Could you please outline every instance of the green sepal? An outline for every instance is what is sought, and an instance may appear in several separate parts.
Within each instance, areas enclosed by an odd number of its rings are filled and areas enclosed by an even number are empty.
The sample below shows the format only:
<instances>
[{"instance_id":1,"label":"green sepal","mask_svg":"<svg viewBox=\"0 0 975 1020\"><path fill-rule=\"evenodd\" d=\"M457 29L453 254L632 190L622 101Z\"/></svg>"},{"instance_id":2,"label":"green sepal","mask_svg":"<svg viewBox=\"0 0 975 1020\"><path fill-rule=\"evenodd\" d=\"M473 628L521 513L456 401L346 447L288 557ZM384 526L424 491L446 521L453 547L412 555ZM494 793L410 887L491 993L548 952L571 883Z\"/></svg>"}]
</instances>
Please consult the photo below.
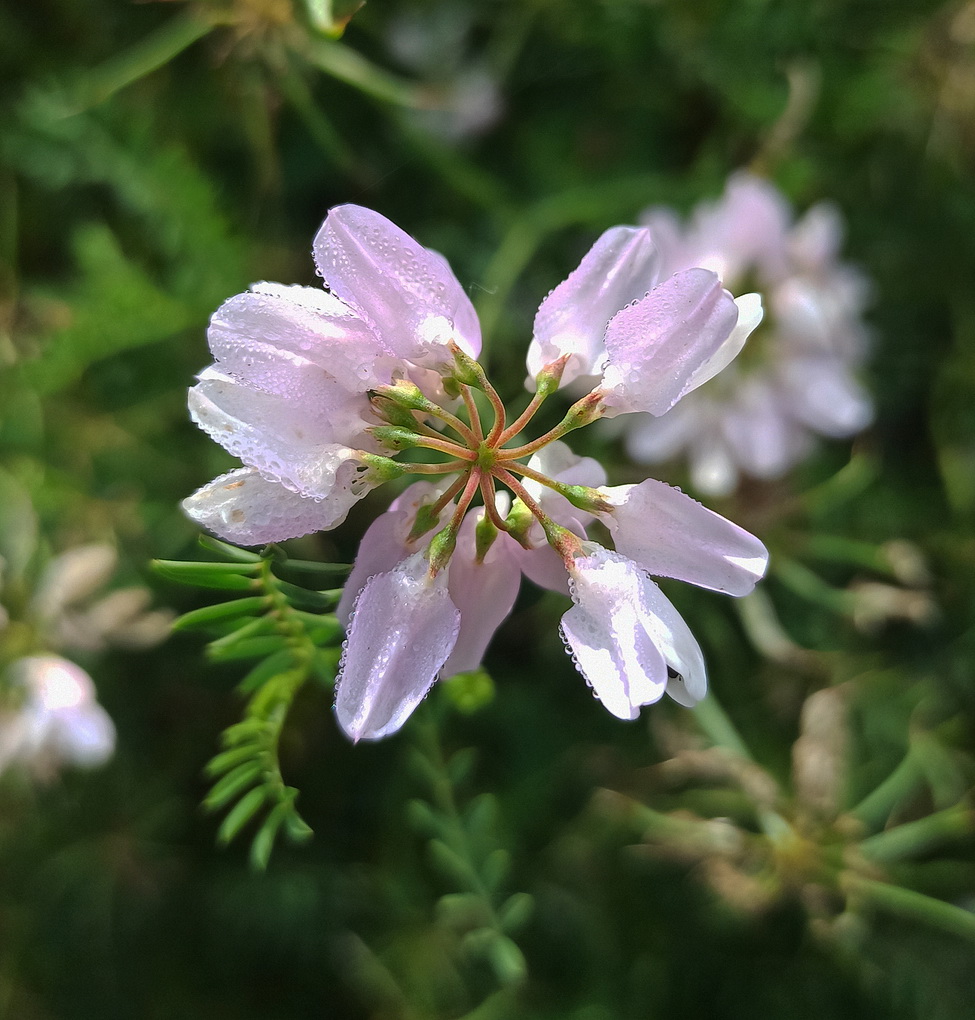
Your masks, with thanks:
<instances>
[{"instance_id":1,"label":"green sepal","mask_svg":"<svg viewBox=\"0 0 975 1020\"><path fill-rule=\"evenodd\" d=\"M224 845L228 845L244 826L254 817L264 804L270 792L268 788L262 785L249 790L229 812L219 827L217 835L217 842Z\"/></svg>"},{"instance_id":2,"label":"green sepal","mask_svg":"<svg viewBox=\"0 0 975 1020\"><path fill-rule=\"evenodd\" d=\"M177 618L172 625L173 630L179 631L207 627L214 623L230 620L262 611L267 607L266 596L251 596L190 611Z\"/></svg>"},{"instance_id":3,"label":"green sepal","mask_svg":"<svg viewBox=\"0 0 975 1020\"><path fill-rule=\"evenodd\" d=\"M436 534L431 541L428 552L431 570L435 573L443 569L448 564L456 546L457 530L449 525Z\"/></svg>"}]
</instances>

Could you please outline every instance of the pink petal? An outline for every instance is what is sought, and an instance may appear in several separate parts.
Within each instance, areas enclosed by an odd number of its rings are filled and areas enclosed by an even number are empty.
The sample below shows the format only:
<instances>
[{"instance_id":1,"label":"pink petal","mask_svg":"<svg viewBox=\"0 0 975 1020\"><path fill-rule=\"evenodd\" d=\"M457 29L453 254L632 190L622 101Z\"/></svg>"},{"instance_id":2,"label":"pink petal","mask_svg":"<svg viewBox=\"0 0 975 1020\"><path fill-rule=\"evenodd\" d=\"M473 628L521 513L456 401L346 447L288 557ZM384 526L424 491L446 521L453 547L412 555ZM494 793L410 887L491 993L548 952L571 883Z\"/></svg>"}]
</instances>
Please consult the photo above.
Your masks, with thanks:
<instances>
[{"instance_id":1,"label":"pink petal","mask_svg":"<svg viewBox=\"0 0 975 1020\"><path fill-rule=\"evenodd\" d=\"M233 543L243 545L261 545L335 527L344 519L352 505L361 497L346 485L339 485L329 500L306 498L263 476L251 468L242 468L220 476L183 501L182 508L190 518L202 527Z\"/></svg>"},{"instance_id":2,"label":"pink petal","mask_svg":"<svg viewBox=\"0 0 975 1020\"><path fill-rule=\"evenodd\" d=\"M444 571L431 580L427 561L420 552L401 562L394 570L373 576L362 590L352 615L336 689L336 717L343 730L354 741L379 739L398 730L429 690L455 644L460 626L460 614L449 596Z\"/></svg>"},{"instance_id":3,"label":"pink petal","mask_svg":"<svg viewBox=\"0 0 975 1020\"><path fill-rule=\"evenodd\" d=\"M362 393L372 387L389 381L389 365L392 353L368 325L334 295L318 288L260 283L254 285L251 292L233 296L214 313L208 331L209 345L222 370L246 379L251 379L250 360L255 351L273 351L292 356L291 361L308 362L327 373L348 391Z\"/></svg>"},{"instance_id":4,"label":"pink petal","mask_svg":"<svg viewBox=\"0 0 975 1020\"><path fill-rule=\"evenodd\" d=\"M544 299L535 318L533 339L527 357L528 370L532 379L546 366L565 354L571 355L560 384L565 385L582 376L599 376L605 356L603 336L609 320L629 303L646 295L657 281L659 259L647 228L613 227L603 233L573 272Z\"/></svg>"},{"instance_id":5,"label":"pink petal","mask_svg":"<svg viewBox=\"0 0 975 1020\"><path fill-rule=\"evenodd\" d=\"M480 329L473 306L443 257L419 245L415 240L380 214L354 204L332 208L313 243L317 268L331 291L370 324L385 346L401 359L446 364L451 359L445 345L452 339L475 358L480 350Z\"/></svg>"},{"instance_id":6,"label":"pink petal","mask_svg":"<svg viewBox=\"0 0 975 1020\"><path fill-rule=\"evenodd\" d=\"M708 509L678 489L651 478L636 485L610 487L602 490L614 505L613 511L603 516L611 531L617 551L636 562L651 574L679 579L709 589L739 596L749 593L766 570L769 555L763 544L748 532Z\"/></svg>"},{"instance_id":7,"label":"pink petal","mask_svg":"<svg viewBox=\"0 0 975 1020\"><path fill-rule=\"evenodd\" d=\"M648 296L623 310L610 322L606 332L608 364L602 381L607 393L605 403L611 414L643 410L659 416L670 409L687 390L696 371L715 354L734 329L738 313L732 296L723 289L716 275L701 269L692 269L672 277L654 289Z\"/></svg>"},{"instance_id":8,"label":"pink petal","mask_svg":"<svg viewBox=\"0 0 975 1020\"><path fill-rule=\"evenodd\" d=\"M452 600L461 612L461 625L456 644L443 669L443 676L447 677L476 668L480 665L491 638L513 608L521 584L521 570L517 556L518 545L505 535L499 535L480 564L475 560L475 529L478 515L469 514L462 525L455 552L449 565L448 588Z\"/></svg>"}]
</instances>

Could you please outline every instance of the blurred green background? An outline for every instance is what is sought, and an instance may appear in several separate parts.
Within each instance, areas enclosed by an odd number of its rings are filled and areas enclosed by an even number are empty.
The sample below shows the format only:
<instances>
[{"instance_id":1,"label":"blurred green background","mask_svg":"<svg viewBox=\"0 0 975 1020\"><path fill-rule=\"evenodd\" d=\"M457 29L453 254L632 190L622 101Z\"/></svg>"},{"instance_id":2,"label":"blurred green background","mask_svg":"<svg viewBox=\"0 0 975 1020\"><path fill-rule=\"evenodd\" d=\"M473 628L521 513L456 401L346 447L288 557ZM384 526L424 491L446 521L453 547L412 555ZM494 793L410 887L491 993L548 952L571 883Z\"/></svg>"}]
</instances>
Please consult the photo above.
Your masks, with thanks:
<instances>
[{"instance_id":1,"label":"blurred green background","mask_svg":"<svg viewBox=\"0 0 975 1020\"><path fill-rule=\"evenodd\" d=\"M106 767L38 782L12 771L0 777L0 1015L20 1020L59 1018L335 1018L970 1017L975 999L975 831L970 812L975 675L975 4L896 0L614 0L374 1L356 12L321 0L131 3L120 0L40 0L0 8L0 530L9 583L0 597L16 624L43 567L55 553L95 540L116 543L123 559L115 584L151 584L157 604L182 612L207 603L207 595L151 578L150 558L196 558L198 537L177 502L234 462L188 422L184 391L207 358L205 322L220 302L258 279L314 284L310 241L330 205L350 201L373 207L448 258L481 312L492 379L509 395L520 390L533 311L604 229L661 202L686 210L748 164L771 176L800 210L829 197L847 217L846 255L874 279L868 376L877 422L853 443L828 443L783 483L746 490L717 508L761 536L781 563L748 611L708 592L671 591L706 651L717 704L705 717L662 703L625 726L595 705L557 638L560 599L526 590L488 655L495 696L473 711L439 690L398 737L354 749L334 727L327 686L304 689L286 728L282 765L316 837L303 847L279 846L265 874L249 870L246 843L214 847L218 819L200 812L204 765L241 709L235 665L208 665L198 636L181 634L151 650L79 653L119 731L117 753ZM835 811L813 811L793 765L800 733L842 764ZM299 556L349 563L358 538L389 496L371 496L338 532L291 543ZM864 627L857 584L870 579L907 591L924 610ZM607 462L613 482L636 478L612 435L591 429L578 448ZM481 886L473 899L433 845L436 826L446 824ZM24 629L0 631L0 665L20 653ZM927 565L905 580L892 565L892 548ZM802 705L832 705L824 737ZM487 904L512 916L470 921ZM821 689L842 692L833 703L806 700Z\"/></svg>"}]
</instances>

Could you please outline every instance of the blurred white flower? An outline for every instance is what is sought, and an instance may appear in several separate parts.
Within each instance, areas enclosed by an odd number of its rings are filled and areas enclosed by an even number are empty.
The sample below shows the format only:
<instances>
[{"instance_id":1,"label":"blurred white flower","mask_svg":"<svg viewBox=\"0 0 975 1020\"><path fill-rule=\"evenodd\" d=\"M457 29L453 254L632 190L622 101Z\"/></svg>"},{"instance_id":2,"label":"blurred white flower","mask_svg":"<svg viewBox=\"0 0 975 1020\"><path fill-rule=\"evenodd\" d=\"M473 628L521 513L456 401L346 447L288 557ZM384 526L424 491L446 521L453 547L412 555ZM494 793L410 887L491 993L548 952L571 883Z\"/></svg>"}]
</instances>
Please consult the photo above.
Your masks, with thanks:
<instances>
[{"instance_id":1,"label":"blurred white flower","mask_svg":"<svg viewBox=\"0 0 975 1020\"><path fill-rule=\"evenodd\" d=\"M96 599L96 594L110 579L117 568L118 558L115 549L107 543L90 543L72 548L52 559L43 572L32 600L30 610L45 644L55 648L98 652L109 646L137 649L150 647L167 638L173 617L171 610L149 610L152 595L145 587L132 587L114 590Z\"/></svg>"},{"instance_id":2,"label":"blurred white flower","mask_svg":"<svg viewBox=\"0 0 975 1020\"><path fill-rule=\"evenodd\" d=\"M457 141L483 133L498 120L502 112L502 99L496 78L483 59L471 54L470 38L472 33L474 8L456 3L440 3L431 9L404 11L391 22L387 44L392 55L406 68L423 79L429 86L431 95L430 108L411 112L421 128L447 142Z\"/></svg>"},{"instance_id":3,"label":"blurred white flower","mask_svg":"<svg viewBox=\"0 0 975 1020\"><path fill-rule=\"evenodd\" d=\"M3 688L9 706L0 705L0 774L13 764L21 764L41 778L50 778L62 764L92 767L105 763L114 751L115 729L111 719L96 699L94 685L89 675L75 663L56 655L34 655L15 660L5 672Z\"/></svg>"},{"instance_id":4,"label":"blurred white flower","mask_svg":"<svg viewBox=\"0 0 975 1020\"><path fill-rule=\"evenodd\" d=\"M671 410L658 417L638 416L625 435L628 452L639 463L654 463L680 455L687 457L693 486L704 493L721 496L734 490L742 474L765 479L781 476L809 453L815 436L848 437L860 431L873 420L873 403L854 376L865 355L867 332L861 317L870 290L863 275L838 259L843 233L840 215L830 204L818 203L796 222L785 199L771 183L743 172L732 175L720 200L699 205L688 222L682 223L670 210L650 209L644 216L661 259L661 277L699 266L714 271L731 293L760 292L766 316L737 359Z\"/></svg>"}]
</instances>

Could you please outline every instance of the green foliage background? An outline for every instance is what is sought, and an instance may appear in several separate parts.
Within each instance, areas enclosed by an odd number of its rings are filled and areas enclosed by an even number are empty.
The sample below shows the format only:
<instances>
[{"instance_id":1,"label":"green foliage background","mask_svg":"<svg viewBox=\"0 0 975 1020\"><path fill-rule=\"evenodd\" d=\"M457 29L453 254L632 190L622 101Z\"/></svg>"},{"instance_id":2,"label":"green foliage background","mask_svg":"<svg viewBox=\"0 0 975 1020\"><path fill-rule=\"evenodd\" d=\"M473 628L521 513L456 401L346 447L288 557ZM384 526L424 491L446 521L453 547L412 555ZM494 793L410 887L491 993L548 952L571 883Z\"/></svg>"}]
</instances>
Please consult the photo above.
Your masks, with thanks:
<instances>
[{"instance_id":1,"label":"green foliage background","mask_svg":"<svg viewBox=\"0 0 975 1020\"><path fill-rule=\"evenodd\" d=\"M761 843L761 798L750 785L667 784L660 770L696 722L676 705L658 705L629 727L603 713L573 670L556 635L560 601L527 591L489 653L494 697L474 711L440 690L396 739L354 749L335 729L326 683L302 690L282 737L282 766L316 838L279 849L264 874L248 869L246 845L214 846L219 820L201 813L205 764L241 708L238 665L208 663L198 636L182 632L154 651L85 658L120 735L111 764L37 788L6 776L0 784L0 1015L16 1018L340 1018L970 1017L975 987L975 843L968 805L975 690L975 5L924 0L498 0L477 4L373 1L355 13L311 0L208 0L197 4L38 0L0 8L0 522L6 553L29 547L29 496L41 535L25 577L49 554L95 538L118 541L128 578L154 584L157 600L184 612L207 604L205 594L147 577L149 558L197 558L196 535L176 504L232 461L186 420L185 388L206 361L205 321L221 301L258 279L314 283L309 242L329 207L349 200L377 209L449 259L481 312L493 381L517 394L534 309L602 230L660 202L687 209L749 163L770 174L800 209L830 197L848 217L847 255L875 280L869 384L878 405L876 424L854 444L829 444L785 482L716 507L761 536L776 555L764 602L802 652L769 657L754 650L755 626L717 596L672 590L707 652L715 695L761 770L780 785L778 810L801 818L789 766L806 696L842 684L852 749L844 803L851 808L882 787L875 831L956 811L944 836L874 857L836 820L807 828L796 852ZM891 574L880 550L904 539L927 558L935 622L856 629L851 581ZM471 60L488 68L500 87L499 118L479 135L451 143L432 131L427 108L442 105L452 74ZM722 851L660 821L728 817L755 842L745 881L720 884L711 866ZM439 43L425 72L398 64L389 42L409 15L434 39L448 9L469 26L461 41ZM337 532L292 543L296 556L349 563L358 537L388 498L379 492ZM580 452L599 454L617 482L637 477L611 436L586 434ZM835 852L840 863L825 880L807 862ZM900 900L868 882L923 895Z\"/></svg>"}]
</instances>

